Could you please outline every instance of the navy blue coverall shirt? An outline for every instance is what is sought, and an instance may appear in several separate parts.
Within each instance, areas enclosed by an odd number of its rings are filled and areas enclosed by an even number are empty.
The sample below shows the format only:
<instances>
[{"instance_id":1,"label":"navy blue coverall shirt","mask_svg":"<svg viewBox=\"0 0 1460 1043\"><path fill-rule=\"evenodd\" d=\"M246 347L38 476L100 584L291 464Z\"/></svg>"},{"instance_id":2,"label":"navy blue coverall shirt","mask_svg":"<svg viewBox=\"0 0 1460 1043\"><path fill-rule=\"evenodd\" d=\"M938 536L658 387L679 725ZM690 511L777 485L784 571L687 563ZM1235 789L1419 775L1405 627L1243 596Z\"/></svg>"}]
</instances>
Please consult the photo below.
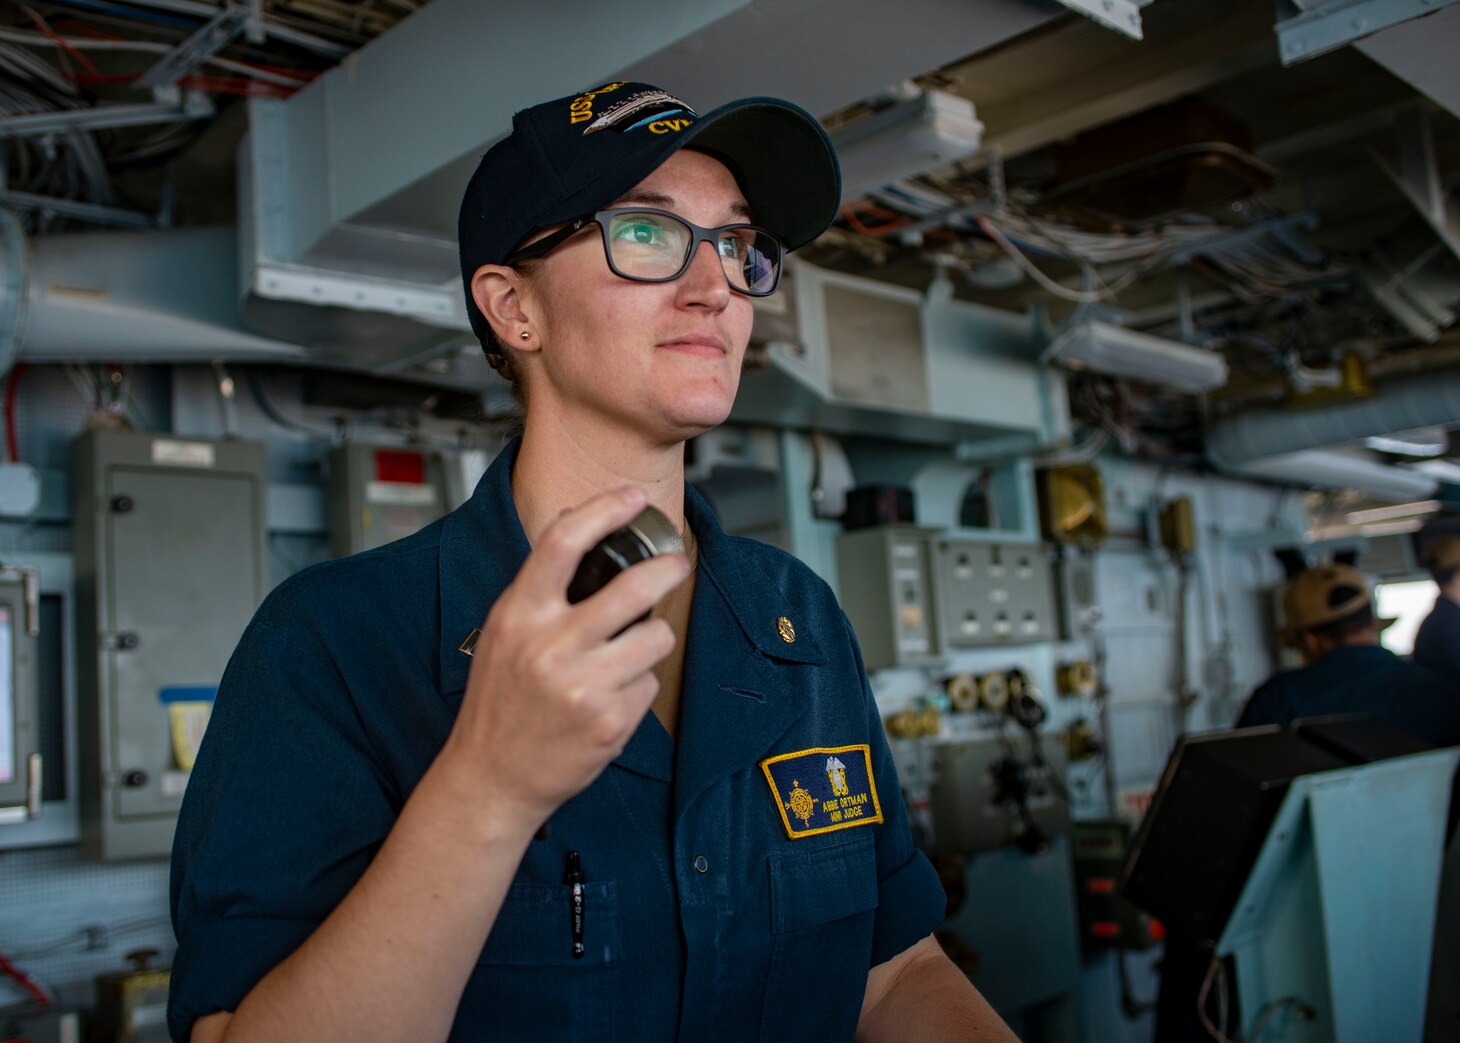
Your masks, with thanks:
<instances>
[{"instance_id":1,"label":"navy blue coverall shirt","mask_svg":"<svg viewBox=\"0 0 1460 1043\"><path fill-rule=\"evenodd\" d=\"M1381 646L1341 646L1310 665L1276 674L1256 689L1237 722L1238 728L1268 723L1286 726L1297 718L1361 712L1389 723L1437 746L1460 744L1460 697L1442 677L1404 660Z\"/></svg>"},{"instance_id":2,"label":"navy blue coverall shirt","mask_svg":"<svg viewBox=\"0 0 1460 1043\"><path fill-rule=\"evenodd\" d=\"M1421 624L1416 634L1413 652L1414 662L1444 676L1460 694L1460 605L1441 594L1432 611Z\"/></svg>"},{"instance_id":3,"label":"navy blue coverall shirt","mask_svg":"<svg viewBox=\"0 0 1460 1043\"><path fill-rule=\"evenodd\" d=\"M797 559L760 543L726 536L703 500L687 487L686 512L698 542L698 575L690 617L678 744L651 713L599 779L553 814L548 838L531 842L460 1000L451 1040L852 1039L869 970L928 935L941 921L945 897L929 862L913 848L893 765L854 636L830 589ZM419 533L381 549L309 568L280 586L259 609L228 666L180 814L173 855L171 905L178 940L169 1007L171 1035L185 1041L196 1018L235 1008L253 986L308 938L360 878L449 733L463 696L471 660L457 648L516 574L529 551L509 490L516 443L501 453L466 505ZM584 958L573 958L567 852L579 851L585 879Z\"/></svg>"}]
</instances>

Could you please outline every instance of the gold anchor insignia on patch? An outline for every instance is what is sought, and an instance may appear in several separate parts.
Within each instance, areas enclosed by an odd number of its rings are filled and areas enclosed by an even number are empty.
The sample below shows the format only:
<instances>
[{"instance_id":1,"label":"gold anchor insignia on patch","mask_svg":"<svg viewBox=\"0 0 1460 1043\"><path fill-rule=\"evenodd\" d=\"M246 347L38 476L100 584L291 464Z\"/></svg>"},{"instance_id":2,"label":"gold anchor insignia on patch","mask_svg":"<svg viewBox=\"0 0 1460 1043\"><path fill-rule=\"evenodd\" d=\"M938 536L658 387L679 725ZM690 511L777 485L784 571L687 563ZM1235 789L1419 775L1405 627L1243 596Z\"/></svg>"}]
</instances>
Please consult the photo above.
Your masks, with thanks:
<instances>
[{"instance_id":1,"label":"gold anchor insignia on patch","mask_svg":"<svg viewBox=\"0 0 1460 1043\"><path fill-rule=\"evenodd\" d=\"M799 780L793 779L793 788L790 795L790 801L785 804L786 808L803 821L803 824L809 824L809 819L815 808L815 801L810 792L799 786Z\"/></svg>"},{"instance_id":2,"label":"gold anchor insignia on patch","mask_svg":"<svg viewBox=\"0 0 1460 1043\"><path fill-rule=\"evenodd\" d=\"M796 639L795 629L791 621L786 616L780 616L777 620L777 628L780 636L785 643L794 643Z\"/></svg>"}]
</instances>

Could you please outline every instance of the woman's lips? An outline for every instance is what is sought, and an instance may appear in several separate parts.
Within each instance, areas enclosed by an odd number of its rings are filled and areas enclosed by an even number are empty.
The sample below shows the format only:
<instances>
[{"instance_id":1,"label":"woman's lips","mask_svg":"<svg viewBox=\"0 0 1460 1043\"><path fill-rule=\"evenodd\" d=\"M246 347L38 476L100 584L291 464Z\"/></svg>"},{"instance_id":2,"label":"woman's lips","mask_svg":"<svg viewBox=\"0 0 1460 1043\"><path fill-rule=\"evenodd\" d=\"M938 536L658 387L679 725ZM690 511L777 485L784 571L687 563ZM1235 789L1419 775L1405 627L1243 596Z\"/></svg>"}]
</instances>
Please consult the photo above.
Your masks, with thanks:
<instances>
[{"instance_id":1,"label":"woman's lips","mask_svg":"<svg viewBox=\"0 0 1460 1043\"><path fill-rule=\"evenodd\" d=\"M715 337L706 335L684 335L660 342L659 347L698 357L709 358L723 357L726 353L724 342Z\"/></svg>"}]
</instances>

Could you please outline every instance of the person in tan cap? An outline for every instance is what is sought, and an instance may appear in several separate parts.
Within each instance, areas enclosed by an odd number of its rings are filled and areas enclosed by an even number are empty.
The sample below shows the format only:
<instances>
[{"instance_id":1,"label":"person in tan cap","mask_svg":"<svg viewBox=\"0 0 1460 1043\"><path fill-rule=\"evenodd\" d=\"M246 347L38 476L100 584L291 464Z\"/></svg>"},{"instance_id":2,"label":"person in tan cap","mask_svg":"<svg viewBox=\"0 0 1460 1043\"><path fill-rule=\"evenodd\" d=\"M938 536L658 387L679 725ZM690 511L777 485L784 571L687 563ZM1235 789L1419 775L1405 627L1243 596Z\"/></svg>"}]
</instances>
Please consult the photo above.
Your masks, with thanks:
<instances>
[{"instance_id":1,"label":"person in tan cap","mask_svg":"<svg viewBox=\"0 0 1460 1043\"><path fill-rule=\"evenodd\" d=\"M1414 662L1439 674L1460 689L1460 535L1448 535L1435 540L1427 550L1425 562L1439 589L1435 607L1422 623L1416 635L1413 656Z\"/></svg>"},{"instance_id":2,"label":"person in tan cap","mask_svg":"<svg viewBox=\"0 0 1460 1043\"><path fill-rule=\"evenodd\" d=\"M1266 724L1287 725L1297 718L1361 712L1388 722L1436 745L1460 744L1460 696L1446 680L1430 670L1401 659L1379 644L1380 632L1395 620L1376 618L1366 579L1355 568L1337 563L1309 568L1293 579L1284 594L1282 640L1300 653L1305 665L1278 673L1256 689L1239 718L1238 727Z\"/></svg>"}]
</instances>

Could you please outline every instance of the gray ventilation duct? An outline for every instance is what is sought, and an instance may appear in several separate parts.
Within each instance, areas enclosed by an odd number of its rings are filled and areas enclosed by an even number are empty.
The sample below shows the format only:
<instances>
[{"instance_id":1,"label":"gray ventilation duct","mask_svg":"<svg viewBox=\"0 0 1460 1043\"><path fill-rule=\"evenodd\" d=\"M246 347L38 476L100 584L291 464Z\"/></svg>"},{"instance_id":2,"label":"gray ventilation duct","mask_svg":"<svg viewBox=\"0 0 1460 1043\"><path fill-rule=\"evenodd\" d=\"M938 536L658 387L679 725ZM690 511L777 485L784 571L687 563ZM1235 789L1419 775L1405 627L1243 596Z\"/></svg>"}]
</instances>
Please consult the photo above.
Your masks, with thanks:
<instances>
[{"instance_id":1,"label":"gray ventilation duct","mask_svg":"<svg viewBox=\"0 0 1460 1043\"><path fill-rule=\"evenodd\" d=\"M243 324L238 305L238 251L236 235L231 228L59 235L27 240L12 214L4 213L0 225L0 372L7 371L17 357L46 361L110 359L137 361L236 359L302 359L306 353L303 347L258 335Z\"/></svg>"},{"instance_id":2,"label":"gray ventilation duct","mask_svg":"<svg viewBox=\"0 0 1460 1043\"><path fill-rule=\"evenodd\" d=\"M1252 462L1305 450L1356 442L1371 437L1431 426L1450 427L1460 423L1460 369L1433 374L1421 374L1386 383L1377 397L1309 410L1267 410L1244 413L1215 424L1207 433L1207 456L1219 467L1235 471Z\"/></svg>"}]
</instances>

